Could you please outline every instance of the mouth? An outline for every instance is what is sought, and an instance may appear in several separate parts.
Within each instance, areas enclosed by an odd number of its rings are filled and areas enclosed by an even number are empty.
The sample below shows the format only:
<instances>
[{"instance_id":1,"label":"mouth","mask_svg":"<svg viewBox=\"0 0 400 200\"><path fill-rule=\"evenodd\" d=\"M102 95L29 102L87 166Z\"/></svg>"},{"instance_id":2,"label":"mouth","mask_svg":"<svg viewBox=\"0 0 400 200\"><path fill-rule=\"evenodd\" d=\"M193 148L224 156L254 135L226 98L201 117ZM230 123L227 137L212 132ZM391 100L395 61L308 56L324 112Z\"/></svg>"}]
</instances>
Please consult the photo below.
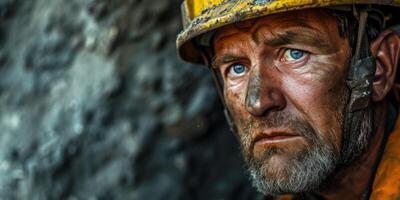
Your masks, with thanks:
<instances>
[{"instance_id":1,"label":"mouth","mask_svg":"<svg viewBox=\"0 0 400 200\"><path fill-rule=\"evenodd\" d=\"M301 138L301 136L292 132L292 131L285 129L277 129L273 130L270 130L261 132L257 134L256 135L254 140L253 141L253 146L255 146L262 145L262 146L283 143L292 142L290 141L296 140Z\"/></svg>"}]
</instances>

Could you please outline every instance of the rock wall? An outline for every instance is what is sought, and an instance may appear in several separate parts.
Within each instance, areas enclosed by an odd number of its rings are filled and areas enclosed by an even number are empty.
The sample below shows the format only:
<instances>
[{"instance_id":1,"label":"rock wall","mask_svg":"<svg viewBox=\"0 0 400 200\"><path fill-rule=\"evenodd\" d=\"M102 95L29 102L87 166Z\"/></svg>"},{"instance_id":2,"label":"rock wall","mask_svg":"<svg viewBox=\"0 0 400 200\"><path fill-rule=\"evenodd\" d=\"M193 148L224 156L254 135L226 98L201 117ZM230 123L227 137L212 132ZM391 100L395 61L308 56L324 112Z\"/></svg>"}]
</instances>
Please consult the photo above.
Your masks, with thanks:
<instances>
[{"instance_id":1,"label":"rock wall","mask_svg":"<svg viewBox=\"0 0 400 200\"><path fill-rule=\"evenodd\" d=\"M181 62L176 56L175 38L180 28L179 0L0 0L0 199L44 200L49 199L97 199L102 200L151 199L261 199L251 187L243 169L237 142L229 132L222 114L222 109L212 84L210 75L206 69Z\"/></svg>"}]
</instances>

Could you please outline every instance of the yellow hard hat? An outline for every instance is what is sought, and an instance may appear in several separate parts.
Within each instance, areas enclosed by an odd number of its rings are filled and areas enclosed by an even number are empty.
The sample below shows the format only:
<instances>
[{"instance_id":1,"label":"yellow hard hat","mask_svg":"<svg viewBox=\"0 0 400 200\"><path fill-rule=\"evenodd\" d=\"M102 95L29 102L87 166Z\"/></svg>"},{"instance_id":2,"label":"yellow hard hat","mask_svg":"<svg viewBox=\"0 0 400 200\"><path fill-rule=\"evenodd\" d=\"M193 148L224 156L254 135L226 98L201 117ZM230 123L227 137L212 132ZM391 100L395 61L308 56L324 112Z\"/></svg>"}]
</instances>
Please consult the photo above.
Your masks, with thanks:
<instances>
[{"instance_id":1,"label":"yellow hard hat","mask_svg":"<svg viewBox=\"0 0 400 200\"><path fill-rule=\"evenodd\" d=\"M176 43L179 54L183 60L195 63L204 63L200 52L193 40L197 37L207 32L226 25L245 20L259 17L271 14L301 9L312 8L338 6L343 6L355 4L369 4L384 5L400 7L400 0L184 0L182 7L182 14L184 30L178 35Z\"/></svg>"}]
</instances>

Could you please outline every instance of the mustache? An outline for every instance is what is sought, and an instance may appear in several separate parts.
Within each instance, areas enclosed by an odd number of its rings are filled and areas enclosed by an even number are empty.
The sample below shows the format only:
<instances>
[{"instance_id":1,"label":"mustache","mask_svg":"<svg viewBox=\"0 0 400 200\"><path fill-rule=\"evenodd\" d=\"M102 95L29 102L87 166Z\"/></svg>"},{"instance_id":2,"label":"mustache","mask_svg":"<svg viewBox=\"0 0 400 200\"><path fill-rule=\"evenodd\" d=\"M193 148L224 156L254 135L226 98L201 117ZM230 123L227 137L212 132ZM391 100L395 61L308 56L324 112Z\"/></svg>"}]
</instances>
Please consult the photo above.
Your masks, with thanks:
<instances>
[{"instance_id":1,"label":"mustache","mask_svg":"<svg viewBox=\"0 0 400 200\"><path fill-rule=\"evenodd\" d=\"M255 134L261 130L276 128L287 128L296 132L300 136L304 137L312 142L321 139L319 136L318 131L313 128L309 122L304 119L300 117L295 115L282 112L274 112L268 114L270 115L263 117L251 117L248 119L240 121L242 128L243 126L242 132L245 136L253 138L255 137Z\"/></svg>"},{"instance_id":2,"label":"mustache","mask_svg":"<svg viewBox=\"0 0 400 200\"><path fill-rule=\"evenodd\" d=\"M238 123L242 123L240 127L242 127L240 137L241 142L240 142L242 153L246 161L248 162L253 159L253 150L256 140L257 135L264 130L276 128L277 129L281 128L288 129L292 131L297 135L302 137L312 146L315 144L320 144L324 143L322 138L318 131L312 127L312 125L304 119L300 117L295 115L282 112L275 112L273 113L269 113L269 115L264 117L253 117L243 120Z\"/></svg>"}]
</instances>

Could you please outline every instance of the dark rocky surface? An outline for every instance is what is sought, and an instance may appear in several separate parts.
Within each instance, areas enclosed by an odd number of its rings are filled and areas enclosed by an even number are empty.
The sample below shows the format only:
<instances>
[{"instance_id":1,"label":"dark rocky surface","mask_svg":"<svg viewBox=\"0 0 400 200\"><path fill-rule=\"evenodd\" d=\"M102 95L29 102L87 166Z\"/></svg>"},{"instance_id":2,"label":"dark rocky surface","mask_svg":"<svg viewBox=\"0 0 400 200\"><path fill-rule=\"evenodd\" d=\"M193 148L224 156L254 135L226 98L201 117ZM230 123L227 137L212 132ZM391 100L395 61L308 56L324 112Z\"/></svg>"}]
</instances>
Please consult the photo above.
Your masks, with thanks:
<instances>
[{"instance_id":1,"label":"dark rocky surface","mask_svg":"<svg viewBox=\"0 0 400 200\"><path fill-rule=\"evenodd\" d=\"M195 199L260 199L250 185L244 173L237 142L229 132L222 115L222 110L207 69L180 62L176 55L175 38L180 28L179 0L0 0L0 192L0 200L26 199L31 200L62 199L72 200L83 199L95 200L121 199L156 200Z\"/></svg>"}]
</instances>

